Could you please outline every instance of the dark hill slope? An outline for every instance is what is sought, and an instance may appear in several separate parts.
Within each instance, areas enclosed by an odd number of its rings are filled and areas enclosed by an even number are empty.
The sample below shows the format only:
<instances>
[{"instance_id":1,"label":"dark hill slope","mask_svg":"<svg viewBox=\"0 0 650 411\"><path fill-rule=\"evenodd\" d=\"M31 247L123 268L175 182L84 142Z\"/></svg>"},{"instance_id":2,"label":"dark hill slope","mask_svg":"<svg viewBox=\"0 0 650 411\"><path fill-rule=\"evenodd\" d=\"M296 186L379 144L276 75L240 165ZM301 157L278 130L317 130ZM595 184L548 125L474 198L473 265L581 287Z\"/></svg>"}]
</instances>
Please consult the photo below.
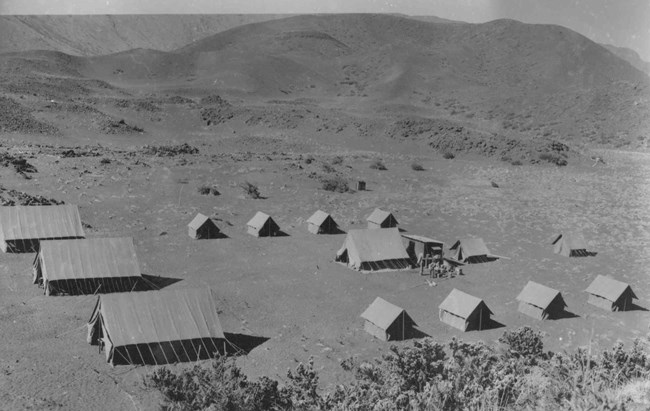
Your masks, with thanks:
<instances>
[{"instance_id":1,"label":"dark hill slope","mask_svg":"<svg viewBox=\"0 0 650 411\"><path fill-rule=\"evenodd\" d=\"M169 50L177 48L198 39L241 25L283 17L287 15L260 14L241 15L231 14L229 15L100 15L86 16L82 15L68 16L63 15L41 16L0 16L0 52L35 50L52 50L74 55L100 55L118 52L136 48L148 48L160 50Z\"/></svg>"}]
</instances>

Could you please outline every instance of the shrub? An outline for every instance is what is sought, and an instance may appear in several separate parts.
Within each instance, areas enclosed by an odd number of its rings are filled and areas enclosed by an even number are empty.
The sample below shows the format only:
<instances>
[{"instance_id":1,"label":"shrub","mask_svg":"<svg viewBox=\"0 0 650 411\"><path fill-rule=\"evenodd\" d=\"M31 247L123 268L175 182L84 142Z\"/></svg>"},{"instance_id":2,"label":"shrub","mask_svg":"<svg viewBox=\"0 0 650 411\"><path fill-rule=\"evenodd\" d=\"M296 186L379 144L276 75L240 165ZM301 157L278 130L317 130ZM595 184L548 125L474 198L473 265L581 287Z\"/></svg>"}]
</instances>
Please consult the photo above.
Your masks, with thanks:
<instances>
[{"instance_id":1,"label":"shrub","mask_svg":"<svg viewBox=\"0 0 650 411\"><path fill-rule=\"evenodd\" d=\"M349 382L340 383L331 394L321 394L318 387L319 377L311 358L307 364L299 363L295 370L288 370L286 386L280 388L278 382L265 377L251 382L236 365L234 359L222 357L213 360L208 368L197 365L175 374L163 366L145 377L145 385L159 390L165 399L164 409L197 410L201 409L272 410L352 409L359 410L384 409L433 409L437 410L482 409L514 410L527 409L598 409L625 410L628 397L617 394L632 382L639 381L645 386L650 374L650 358L638 339L630 350L625 350L622 343L616 343L612 349L592 355L585 349L578 349L573 352L544 353L542 334L526 326L512 331L506 331L499 340L504 346L503 350L481 342L469 343L453 338L444 345L429 338L415 340L411 345L391 346L389 352L371 362L358 363L352 358L341 361L341 368L352 374Z\"/></svg>"},{"instance_id":2,"label":"shrub","mask_svg":"<svg viewBox=\"0 0 650 411\"><path fill-rule=\"evenodd\" d=\"M453 153L449 152L444 152L443 154L443 158L446 159L454 159L455 157L455 155Z\"/></svg>"},{"instance_id":3,"label":"shrub","mask_svg":"<svg viewBox=\"0 0 650 411\"><path fill-rule=\"evenodd\" d=\"M336 176L331 178L323 178L321 181L321 186L323 190L342 193L350 191L349 185L346 179L340 176Z\"/></svg>"},{"instance_id":4,"label":"shrub","mask_svg":"<svg viewBox=\"0 0 650 411\"><path fill-rule=\"evenodd\" d=\"M100 160L100 164L107 164L111 163L111 160L107 158L103 158Z\"/></svg>"},{"instance_id":5,"label":"shrub","mask_svg":"<svg viewBox=\"0 0 650 411\"><path fill-rule=\"evenodd\" d=\"M261 198L261 195L260 195L258 186L255 185L247 181L240 185L240 187L244 190L245 194L249 196L250 198L257 199Z\"/></svg>"},{"instance_id":6,"label":"shrub","mask_svg":"<svg viewBox=\"0 0 650 411\"><path fill-rule=\"evenodd\" d=\"M558 166L565 166L568 164L567 160L556 154L550 153L542 153L540 154L539 155L539 159L542 160L549 162Z\"/></svg>"},{"instance_id":7,"label":"shrub","mask_svg":"<svg viewBox=\"0 0 650 411\"><path fill-rule=\"evenodd\" d=\"M328 173L332 173L336 171L336 170L333 166L329 165L331 164L323 163L322 168L324 172Z\"/></svg>"},{"instance_id":8,"label":"shrub","mask_svg":"<svg viewBox=\"0 0 650 411\"><path fill-rule=\"evenodd\" d=\"M343 163L344 161L343 157L341 156L336 156L332 159L331 163L334 165L339 165Z\"/></svg>"},{"instance_id":9,"label":"shrub","mask_svg":"<svg viewBox=\"0 0 650 411\"><path fill-rule=\"evenodd\" d=\"M520 166L524 164L519 160L515 160L511 162L511 165L516 166Z\"/></svg>"},{"instance_id":10,"label":"shrub","mask_svg":"<svg viewBox=\"0 0 650 411\"><path fill-rule=\"evenodd\" d=\"M210 195L210 194L214 196L220 195L219 191L214 187L212 186L206 185L202 185L196 188L199 194L204 195Z\"/></svg>"},{"instance_id":11,"label":"shrub","mask_svg":"<svg viewBox=\"0 0 650 411\"><path fill-rule=\"evenodd\" d=\"M311 156L309 156L304 160L306 164L310 164L315 161L315 158L314 157L310 155Z\"/></svg>"},{"instance_id":12,"label":"shrub","mask_svg":"<svg viewBox=\"0 0 650 411\"><path fill-rule=\"evenodd\" d=\"M385 166L381 160L376 160L372 162L370 166L371 169L382 170L387 170L386 166Z\"/></svg>"},{"instance_id":13,"label":"shrub","mask_svg":"<svg viewBox=\"0 0 650 411\"><path fill-rule=\"evenodd\" d=\"M420 164L416 162L415 162L411 164L411 169L415 171L423 171L425 170L423 166Z\"/></svg>"}]
</instances>

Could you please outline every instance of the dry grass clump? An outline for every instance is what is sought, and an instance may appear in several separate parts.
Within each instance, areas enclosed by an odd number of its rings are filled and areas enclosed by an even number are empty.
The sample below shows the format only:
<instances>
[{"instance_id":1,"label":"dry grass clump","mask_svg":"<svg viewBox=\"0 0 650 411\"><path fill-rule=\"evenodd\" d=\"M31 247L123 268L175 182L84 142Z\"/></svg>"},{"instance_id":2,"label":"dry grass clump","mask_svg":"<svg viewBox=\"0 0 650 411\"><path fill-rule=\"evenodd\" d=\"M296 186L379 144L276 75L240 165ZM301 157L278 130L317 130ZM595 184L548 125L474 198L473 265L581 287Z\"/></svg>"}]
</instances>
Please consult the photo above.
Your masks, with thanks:
<instances>
[{"instance_id":1,"label":"dry grass clump","mask_svg":"<svg viewBox=\"0 0 650 411\"><path fill-rule=\"evenodd\" d=\"M381 160L375 160L370 164L370 168L372 169L381 170L387 170L386 166L385 166Z\"/></svg>"}]
</instances>

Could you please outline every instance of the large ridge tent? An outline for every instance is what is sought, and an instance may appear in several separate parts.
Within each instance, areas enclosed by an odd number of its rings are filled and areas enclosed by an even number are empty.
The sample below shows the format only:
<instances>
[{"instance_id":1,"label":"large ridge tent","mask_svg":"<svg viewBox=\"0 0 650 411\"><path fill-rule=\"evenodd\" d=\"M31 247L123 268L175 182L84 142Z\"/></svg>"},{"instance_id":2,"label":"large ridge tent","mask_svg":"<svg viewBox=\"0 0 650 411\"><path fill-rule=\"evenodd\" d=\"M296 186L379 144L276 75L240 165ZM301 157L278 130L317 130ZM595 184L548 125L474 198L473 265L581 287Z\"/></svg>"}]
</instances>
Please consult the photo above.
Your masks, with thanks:
<instances>
[{"instance_id":1,"label":"large ridge tent","mask_svg":"<svg viewBox=\"0 0 650 411\"><path fill-rule=\"evenodd\" d=\"M40 240L53 239L76 239L85 237L77 205L50 205L48 206L8 206L0 207L0 246L3 252L37 252Z\"/></svg>"},{"instance_id":2,"label":"large ridge tent","mask_svg":"<svg viewBox=\"0 0 650 411\"><path fill-rule=\"evenodd\" d=\"M349 230L343 245L336 255L336 261L346 264L349 268L362 271L398 270L411 268L412 263L403 245L401 237L397 228L390 228L388 229L377 229Z\"/></svg>"},{"instance_id":3,"label":"large ridge tent","mask_svg":"<svg viewBox=\"0 0 650 411\"><path fill-rule=\"evenodd\" d=\"M443 242L419 235L409 234L402 234L400 235L408 241L407 252L412 259L417 259L419 255L429 258L435 255L442 257L444 245Z\"/></svg>"},{"instance_id":4,"label":"large ridge tent","mask_svg":"<svg viewBox=\"0 0 650 411\"><path fill-rule=\"evenodd\" d=\"M554 246L554 252L563 256L570 257L581 257L588 256L587 245L586 241L581 234L573 233L564 233L557 236L552 243Z\"/></svg>"},{"instance_id":5,"label":"large ridge tent","mask_svg":"<svg viewBox=\"0 0 650 411\"><path fill-rule=\"evenodd\" d=\"M89 320L87 342L104 348L107 361L112 365L127 364L167 364L211 358L226 351L226 340L218 316L211 290L207 288L181 289L100 295Z\"/></svg>"},{"instance_id":6,"label":"large ridge tent","mask_svg":"<svg viewBox=\"0 0 650 411\"><path fill-rule=\"evenodd\" d=\"M191 238L196 239L209 239L217 237L219 235L220 231L213 221L208 217L200 213L198 213L192 221L188 225L188 234Z\"/></svg>"},{"instance_id":7,"label":"large ridge tent","mask_svg":"<svg viewBox=\"0 0 650 411\"><path fill-rule=\"evenodd\" d=\"M633 306L633 300L638 298L633 291L630 285L606 276L598 275L585 291L590 294L588 300L589 304L612 311L624 311L631 310Z\"/></svg>"},{"instance_id":8,"label":"large ridge tent","mask_svg":"<svg viewBox=\"0 0 650 411\"><path fill-rule=\"evenodd\" d=\"M142 280L141 274L132 238L105 238L41 241L40 249L34 261L34 283L42 284L46 295L60 295L64 294L73 295L118 292L127 292L133 290Z\"/></svg>"},{"instance_id":9,"label":"large ridge tent","mask_svg":"<svg viewBox=\"0 0 650 411\"><path fill-rule=\"evenodd\" d=\"M516 298L519 302L519 311L533 318L542 320L547 319L555 319L560 318L566 306L564 299L559 291L545 286L532 281L529 281L522 291Z\"/></svg>"},{"instance_id":10,"label":"large ridge tent","mask_svg":"<svg viewBox=\"0 0 650 411\"><path fill-rule=\"evenodd\" d=\"M487 247L481 238L472 238L468 239L459 240L450 247L450 250L453 251L452 257L453 259L464 263L472 264L492 261L500 257L491 254Z\"/></svg>"},{"instance_id":11,"label":"large ridge tent","mask_svg":"<svg viewBox=\"0 0 650 411\"><path fill-rule=\"evenodd\" d=\"M317 210L307 221L308 225L308 229L310 233L317 234L332 234L338 232L338 225L331 216L331 215L321 210Z\"/></svg>"},{"instance_id":12,"label":"large ridge tent","mask_svg":"<svg viewBox=\"0 0 650 411\"><path fill-rule=\"evenodd\" d=\"M398 307L379 297L377 297L373 302L360 316L365 320L364 328L366 332L384 341L395 340L403 340L409 337L412 333L412 327L416 325L404 309Z\"/></svg>"},{"instance_id":13,"label":"large ridge tent","mask_svg":"<svg viewBox=\"0 0 650 411\"><path fill-rule=\"evenodd\" d=\"M367 229L393 228L398 226L398 222L392 214L379 208L375 208L371 214L367 218Z\"/></svg>"},{"instance_id":14,"label":"large ridge tent","mask_svg":"<svg viewBox=\"0 0 650 411\"><path fill-rule=\"evenodd\" d=\"M275 236L279 234L280 228L272 218L268 215L262 212L257 212L253 218L247 223L248 231L249 234L259 237Z\"/></svg>"},{"instance_id":15,"label":"large ridge tent","mask_svg":"<svg viewBox=\"0 0 650 411\"><path fill-rule=\"evenodd\" d=\"M443 302L439 305L439 319L443 322L462 331L482 330L488 322L492 313L483 300L456 289L453 289Z\"/></svg>"}]
</instances>

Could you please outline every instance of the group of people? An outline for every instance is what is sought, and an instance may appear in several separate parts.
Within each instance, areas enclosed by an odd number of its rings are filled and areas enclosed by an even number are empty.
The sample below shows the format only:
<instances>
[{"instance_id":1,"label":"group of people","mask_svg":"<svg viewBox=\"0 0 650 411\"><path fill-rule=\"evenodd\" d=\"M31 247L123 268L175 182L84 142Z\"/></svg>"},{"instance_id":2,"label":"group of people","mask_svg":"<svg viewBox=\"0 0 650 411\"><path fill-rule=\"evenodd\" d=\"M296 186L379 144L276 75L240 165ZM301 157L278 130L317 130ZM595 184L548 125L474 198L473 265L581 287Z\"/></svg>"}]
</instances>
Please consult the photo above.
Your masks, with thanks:
<instances>
[{"instance_id":1,"label":"group of people","mask_svg":"<svg viewBox=\"0 0 650 411\"><path fill-rule=\"evenodd\" d=\"M452 264L446 260L443 259L441 255L434 255L425 258L423 254L419 254L417 264L421 269L421 274L424 274L424 269L428 270L429 275L433 278L444 278L446 277L451 278L463 274L461 268Z\"/></svg>"}]
</instances>

